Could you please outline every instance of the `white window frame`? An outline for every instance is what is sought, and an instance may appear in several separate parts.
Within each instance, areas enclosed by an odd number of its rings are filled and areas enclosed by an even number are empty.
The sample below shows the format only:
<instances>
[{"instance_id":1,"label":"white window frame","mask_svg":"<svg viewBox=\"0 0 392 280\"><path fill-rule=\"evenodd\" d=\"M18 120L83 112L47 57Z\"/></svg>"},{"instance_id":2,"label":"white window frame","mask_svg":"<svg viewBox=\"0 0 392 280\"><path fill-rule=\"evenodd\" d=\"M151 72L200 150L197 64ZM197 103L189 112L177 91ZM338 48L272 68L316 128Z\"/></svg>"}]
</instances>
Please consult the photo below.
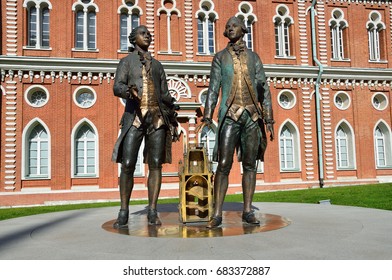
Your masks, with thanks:
<instances>
[{"instance_id":1,"label":"white window frame","mask_svg":"<svg viewBox=\"0 0 392 280\"><path fill-rule=\"evenodd\" d=\"M281 126L279 130L279 156L280 172L297 172L301 170L300 163L300 153L299 138L298 129L295 124L288 120L284 122ZM292 153L293 159L292 158L293 165L292 167L288 166L287 155L287 145L291 140L293 152ZM282 133L286 126L291 134L290 138L282 137Z\"/></svg>"},{"instance_id":2,"label":"white window frame","mask_svg":"<svg viewBox=\"0 0 392 280\"><path fill-rule=\"evenodd\" d=\"M77 123L74 127L71 134L71 173L72 178L99 178L99 136L98 131L94 124L90 121L88 119L84 118ZM94 173L78 174L77 171L77 157L76 159L77 154L76 150L77 146L76 144L77 140L76 138L79 131L84 125L88 125L95 134L94 161L95 171Z\"/></svg>"},{"instance_id":3,"label":"white window frame","mask_svg":"<svg viewBox=\"0 0 392 280\"><path fill-rule=\"evenodd\" d=\"M50 49L50 10L52 9L52 5L49 0L25 0L23 3L23 7L27 9L27 21L28 25L27 32L27 48L44 49ZM36 8L36 14L35 16L36 18L35 26L32 30L31 23L31 8ZM47 23L44 19L45 14L43 13L47 8L48 12L48 16ZM35 39L35 43L32 43L32 33L34 33L36 37ZM45 31L44 24L48 25L47 31ZM49 42L46 44L43 42L47 40ZM47 33L47 36L44 34Z\"/></svg>"},{"instance_id":4,"label":"white window frame","mask_svg":"<svg viewBox=\"0 0 392 280\"><path fill-rule=\"evenodd\" d=\"M23 131L22 136L22 140L24 144L22 146L22 180L32 180L51 179L51 136L50 131L46 124L42 120L38 118L34 118L26 125ZM30 136L32 132L38 125L42 126L47 133L48 153L48 174L34 175L29 175L29 144Z\"/></svg>"},{"instance_id":5,"label":"white window frame","mask_svg":"<svg viewBox=\"0 0 392 280\"><path fill-rule=\"evenodd\" d=\"M243 38L245 42L248 49L253 50L254 50L254 36L253 27L255 22L257 22L257 17L253 12L253 6L247 1L242 1L238 6L238 11L240 12L237 12L236 16L243 20L246 27L248 29L248 33L244 34Z\"/></svg>"},{"instance_id":6,"label":"white window frame","mask_svg":"<svg viewBox=\"0 0 392 280\"><path fill-rule=\"evenodd\" d=\"M213 18L205 16L203 17L199 14L198 21L198 54L202 54L209 55L215 53L215 21ZM203 37L199 38L200 33L199 27L200 29L200 22L201 24L201 30L202 36ZM212 34L211 36L210 31L209 29L212 25ZM200 39L202 40L202 44L201 45L199 43ZM202 49L200 51L200 46L201 46Z\"/></svg>"},{"instance_id":7,"label":"white window frame","mask_svg":"<svg viewBox=\"0 0 392 280\"><path fill-rule=\"evenodd\" d=\"M45 106L49 101L50 95L48 90L44 87L40 85L35 85L31 86L25 91L24 96L25 100L29 105L33 107L38 108ZM38 91L43 91L46 95L46 101L41 104L35 104L31 102L31 95Z\"/></svg>"},{"instance_id":8,"label":"white window frame","mask_svg":"<svg viewBox=\"0 0 392 280\"><path fill-rule=\"evenodd\" d=\"M329 24L331 31L331 51L332 59L337 60L344 60L346 55L344 52L344 46L345 42L343 34L343 30L348 27L348 23L347 22L344 18L344 12L340 9L334 9L331 13L331 19L329 20Z\"/></svg>"},{"instance_id":9,"label":"white window frame","mask_svg":"<svg viewBox=\"0 0 392 280\"><path fill-rule=\"evenodd\" d=\"M197 20L197 54L204 55L209 55L214 54L216 49L215 42L216 41L215 36L215 22L219 17L216 11L214 11L215 7L214 3L210 0L204 0L199 2L199 10L195 12L195 17ZM212 31L210 34L210 28L212 25ZM202 41L202 44L199 44L199 41ZM199 48L203 48L200 50Z\"/></svg>"},{"instance_id":10,"label":"white window frame","mask_svg":"<svg viewBox=\"0 0 392 280\"><path fill-rule=\"evenodd\" d=\"M375 164L377 169L379 169L392 168L392 146L391 131L388 125L383 121L379 121L376 125L374 129L374 140L375 160ZM381 153L385 162L381 164L381 160L380 155ZM379 140L380 141L382 141L382 150L380 150ZM377 135L377 130L379 130L382 134L381 136Z\"/></svg>"},{"instance_id":11,"label":"white window frame","mask_svg":"<svg viewBox=\"0 0 392 280\"><path fill-rule=\"evenodd\" d=\"M352 128L347 121L342 121L336 126L335 135L335 142L336 162L336 166L337 170L352 170L356 169L355 143L355 136ZM347 164L344 165L342 162L342 154L339 148L343 145L344 140L346 141L347 159ZM345 134L344 138L337 135L340 127Z\"/></svg>"},{"instance_id":12,"label":"white window frame","mask_svg":"<svg viewBox=\"0 0 392 280\"><path fill-rule=\"evenodd\" d=\"M281 58L287 58L293 56L290 52L291 47L290 44L290 30L291 26L294 22L293 18L289 15L291 10L285 5L278 5L276 9L276 14L273 18L275 33L276 54L276 57ZM278 13L283 10L285 13L282 15Z\"/></svg>"},{"instance_id":13,"label":"white window frame","mask_svg":"<svg viewBox=\"0 0 392 280\"><path fill-rule=\"evenodd\" d=\"M122 5L118 8L119 20L119 27L120 25L119 36L120 40L119 45L119 51L127 51L131 45L128 39L128 35L130 34L132 30L140 25L140 16L144 14L142 10L138 5L139 0L122 0ZM126 16L126 27L124 28L122 20L122 16ZM125 30L126 35L123 34L123 29L127 29ZM126 5L130 3L133 5ZM126 47L124 46L126 43Z\"/></svg>"},{"instance_id":14,"label":"white window frame","mask_svg":"<svg viewBox=\"0 0 392 280\"><path fill-rule=\"evenodd\" d=\"M369 61L373 62L377 62L381 61L380 40L380 32L386 28L385 24L383 23L381 19L382 19L381 14L377 11L371 11L369 15L369 20L366 24L368 35L369 58Z\"/></svg>"},{"instance_id":15,"label":"white window frame","mask_svg":"<svg viewBox=\"0 0 392 280\"><path fill-rule=\"evenodd\" d=\"M76 105L81 108L86 109L91 107L96 103L97 99L97 95L94 89L88 86L82 86L75 89L75 90L73 94L73 100ZM91 103L86 106L83 106L85 105L79 103L78 98L79 95L85 93L85 92L90 93L92 94L94 98L91 102Z\"/></svg>"},{"instance_id":16,"label":"white window frame","mask_svg":"<svg viewBox=\"0 0 392 280\"><path fill-rule=\"evenodd\" d=\"M345 169L350 167L349 150L349 137L346 131L340 126L339 126L336 133L336 157L337 165L338 169Z\"/></svg>"},{"instance_id":17,"label":"white window frame","mask_svg":"<svg viewBox=\"0 0 392 280\"><path fill-rule=\"evenodd\" d=\"M75 24L74 29L74 33L75 45L73 49L75 51L98 51L97 46L97 21L96 16L99 11L98 7L93 0L86 4L81 1L83 0L79 0L72 5L72 11L74 11ZM78 37L78 22L82 28L82 32L81 33L83 38L79 41L77 37ZM93 27L94 29L92 33L90 29L91 25L89 21L90 19L90 15L94 15L93 22L94 22ZM79 11L83 13L81 19L83 23L79 22L78 15ZM90 35L94 38L90 46ZM81 46L78 46L78 41L81 42Z\"/></svg>"}]
</instances>

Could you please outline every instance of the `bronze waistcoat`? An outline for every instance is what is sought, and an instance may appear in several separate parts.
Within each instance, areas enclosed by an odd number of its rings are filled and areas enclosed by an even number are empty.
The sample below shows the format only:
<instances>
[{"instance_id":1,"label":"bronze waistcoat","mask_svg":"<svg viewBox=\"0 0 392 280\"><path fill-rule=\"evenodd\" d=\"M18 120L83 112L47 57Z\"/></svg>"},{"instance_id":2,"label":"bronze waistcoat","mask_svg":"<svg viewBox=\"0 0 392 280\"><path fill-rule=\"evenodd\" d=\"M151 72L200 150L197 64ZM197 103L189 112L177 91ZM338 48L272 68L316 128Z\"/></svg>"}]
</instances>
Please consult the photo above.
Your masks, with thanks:
<instances>
[{"instance_id":1,"label":"bronze waistcoat","mask_svg":"<svg viewBox=\"0 0 392 280\"><path fill-rule=\"evenodd\" d=\"M243 59L241 59L241 55L245 55L242 53L239 58L234 52L230 50L233 59L234 65L234 75L233 79L237 82L237 86L234 92L235 96L234 95L233 101L228 111L228 117L229 117L236 121L241 117L242 113L246 110L250 113L252 120L255 121L258 119L258 112L256 107L253 102L249 88L249 87L245 79L245 73L248 73L247 69L247 65Z\"/></svg>"},{"instance_id":2,"label":"bronze waistcoat","mask_svg":"<svg viewBox=\"0 0 392 280\"><path fill-rule=\"evenodd\" d=\"M154 129L158 129L160 127L164 124L160 111L157 97L155 93L154 83L150 75L146 71L145 65L142 70L143 82L143 90L142 97L140 103L140 110L138 114L137 114L133 123L133 126L139 128L147 118L152 125Z\"/></svg>"}]
</instances>

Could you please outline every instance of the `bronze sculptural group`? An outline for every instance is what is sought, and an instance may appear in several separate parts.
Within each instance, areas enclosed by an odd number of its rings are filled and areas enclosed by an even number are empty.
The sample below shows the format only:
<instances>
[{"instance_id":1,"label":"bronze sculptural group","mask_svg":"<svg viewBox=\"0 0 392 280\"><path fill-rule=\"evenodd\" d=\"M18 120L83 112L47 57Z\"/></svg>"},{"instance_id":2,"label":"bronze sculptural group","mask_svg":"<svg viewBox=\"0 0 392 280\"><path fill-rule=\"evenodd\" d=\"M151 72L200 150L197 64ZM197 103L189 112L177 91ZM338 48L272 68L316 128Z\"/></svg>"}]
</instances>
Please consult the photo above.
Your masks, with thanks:
<instances>
[{"instance_id":1,"label":"bronze sculptural group","mask_svg":"<svg viewBox=\"0 0 392 280\"><path fill-rule=\"evenodd\" d=\"M221 99L218 118L217 142L214 149L213 160L219 162L214 180L214 212L206 227L212 229L222 225L222 207L228 187L228 178L233 162L234 153L236 149L244 171L242 178L243 199L244 201L242 218L243 222L256 225L261 224L251 208L255 190L257 161L262 160L267 144L266 129L270 134L270 140L274 140L273 117L270 93L262 63L258 55L247 48L242 38L248 31L242 20L233 16L227 21L224 34L229 40L228 46L214 56L211 67L210 82L202 121L203 125L210 126L219 95ZM120 186L121 209L113 226L117 228L127 226L129 213L129 201L133 186L133 174L141 141L146 138L145 161L149 166L148 189L149 203L147 217L149 225L161 225L156 208L161 184L162 164L171 162L171 141L176 138L176 118L174 100L168 92L165 75L162 65L149 54L148 49L152 37L145 26L139 26L132 31L129 40L136 47L128 56L120 61L117 69L114 87L114 95L127 100L124 114L121 123L121 133L115 145L113 156L114 161L121 163Z\"/></svg>"}]
</instances>

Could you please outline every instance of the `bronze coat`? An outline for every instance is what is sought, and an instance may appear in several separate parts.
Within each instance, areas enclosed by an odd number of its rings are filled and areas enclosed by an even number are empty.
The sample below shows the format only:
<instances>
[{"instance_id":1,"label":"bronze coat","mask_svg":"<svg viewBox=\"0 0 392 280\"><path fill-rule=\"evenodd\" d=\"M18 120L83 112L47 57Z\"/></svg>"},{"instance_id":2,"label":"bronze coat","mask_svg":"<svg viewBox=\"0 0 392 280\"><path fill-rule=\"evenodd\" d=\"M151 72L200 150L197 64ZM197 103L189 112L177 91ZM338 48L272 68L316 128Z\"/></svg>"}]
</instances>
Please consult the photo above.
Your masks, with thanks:
<instances>
[{"instance_id":1,"label":"bronze coat","mask_svg":"<svg viewBox=\"0 0 392 280\"><path fill-rule=\"evenodd\" d=\"M218 130L216 136L216 143L213 158L214 161L219 161L218 151L220 132L221 127L227 115L227 112L233 100L238 83L235 78L235 73L234 64L232 56L228 48L225 48L214 56L211 67L210 80L205 107L204 118L212 119L213 113L216 106L220 89L221 95L220 105L218 113ZM258 110L259 116L260 136L261 140L259 146L258 159L263 160L265 150L267 145L266 134L264 126L264 120L273 120L273 115L271 101L271 95L262 63L258 55L247 48L242 56L241 54L241 62L246 64L243 72L244 78L249 88L252 99ZM239 149L239 160L241 161L241 152Z\"/></svg>"},{"instance_id":2,"label":"bronze coat","mask_svg":"<svg viewBox=\"0 0 392 280\"><path fill-rule=\"evenodd\" d=\"M112 160L119 163L122 163L122 144L126 134L131 127L133 123L136 113L139 108L138 104L135 100L130 98L129 86L137 86L138 92L140 99L143 91L143 85L142 64L137 50L135 50L126 57L121 59L117 68L113 90L115 96L122 98L126 100L125 110L120 123L121 128L121 132L115 144L112 155ZM174 108L173 104L175 100L169 93L165 72L161 63L152 57L151 65L152 77L154 85L155 93L158 99L159 107L167 128L171 126L169 121L170 115L174 114ZM161 143L166 146L165 158L163 163L171 163L172 158L171 157L172 135L169 129L167 129L167 135L165 143ZM144 153L144 158L146 161L148 151L145 148Z\"/></svg>"}]
</instances>

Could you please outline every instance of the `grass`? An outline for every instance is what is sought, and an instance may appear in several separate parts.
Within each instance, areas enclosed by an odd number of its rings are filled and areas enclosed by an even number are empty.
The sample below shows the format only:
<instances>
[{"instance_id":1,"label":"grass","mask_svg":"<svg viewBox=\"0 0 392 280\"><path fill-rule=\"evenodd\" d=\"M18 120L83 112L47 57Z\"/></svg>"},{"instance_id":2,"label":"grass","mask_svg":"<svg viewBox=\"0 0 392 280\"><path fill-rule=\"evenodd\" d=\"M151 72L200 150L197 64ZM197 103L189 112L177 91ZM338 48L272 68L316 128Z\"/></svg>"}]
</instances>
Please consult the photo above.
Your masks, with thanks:
<instances>
[{"instance_id":1,"label":"grass","mask_svg":"<svg viewBox=\"0 0 392 280\"><path fill-rule=\"evenodd\" d=\"M333 205L340 205L362 207L373 208L387 210L392 210L392 183L365 185L356 186L338 187L318 189L295 190L289 191L280 191L257 193L254 196L253 202L279 202L302 203L317 203L321 200L330 200ZM72 204L67 205L49 206L24 207L0 209L0 220L10 219L25 216L53 212L80 209L105 207L114 206L119 206L119 202L108 202L106 203ZM225 200L227 202L242 202L242 194L228 195ZM178 203L178 199L174 198L172 199L163 199L159 200L159 204L172 203ZM131 205L140 204L147 204L147 201L143 200L139 201L131 201Z\"/></svg>"}]
</instances>

